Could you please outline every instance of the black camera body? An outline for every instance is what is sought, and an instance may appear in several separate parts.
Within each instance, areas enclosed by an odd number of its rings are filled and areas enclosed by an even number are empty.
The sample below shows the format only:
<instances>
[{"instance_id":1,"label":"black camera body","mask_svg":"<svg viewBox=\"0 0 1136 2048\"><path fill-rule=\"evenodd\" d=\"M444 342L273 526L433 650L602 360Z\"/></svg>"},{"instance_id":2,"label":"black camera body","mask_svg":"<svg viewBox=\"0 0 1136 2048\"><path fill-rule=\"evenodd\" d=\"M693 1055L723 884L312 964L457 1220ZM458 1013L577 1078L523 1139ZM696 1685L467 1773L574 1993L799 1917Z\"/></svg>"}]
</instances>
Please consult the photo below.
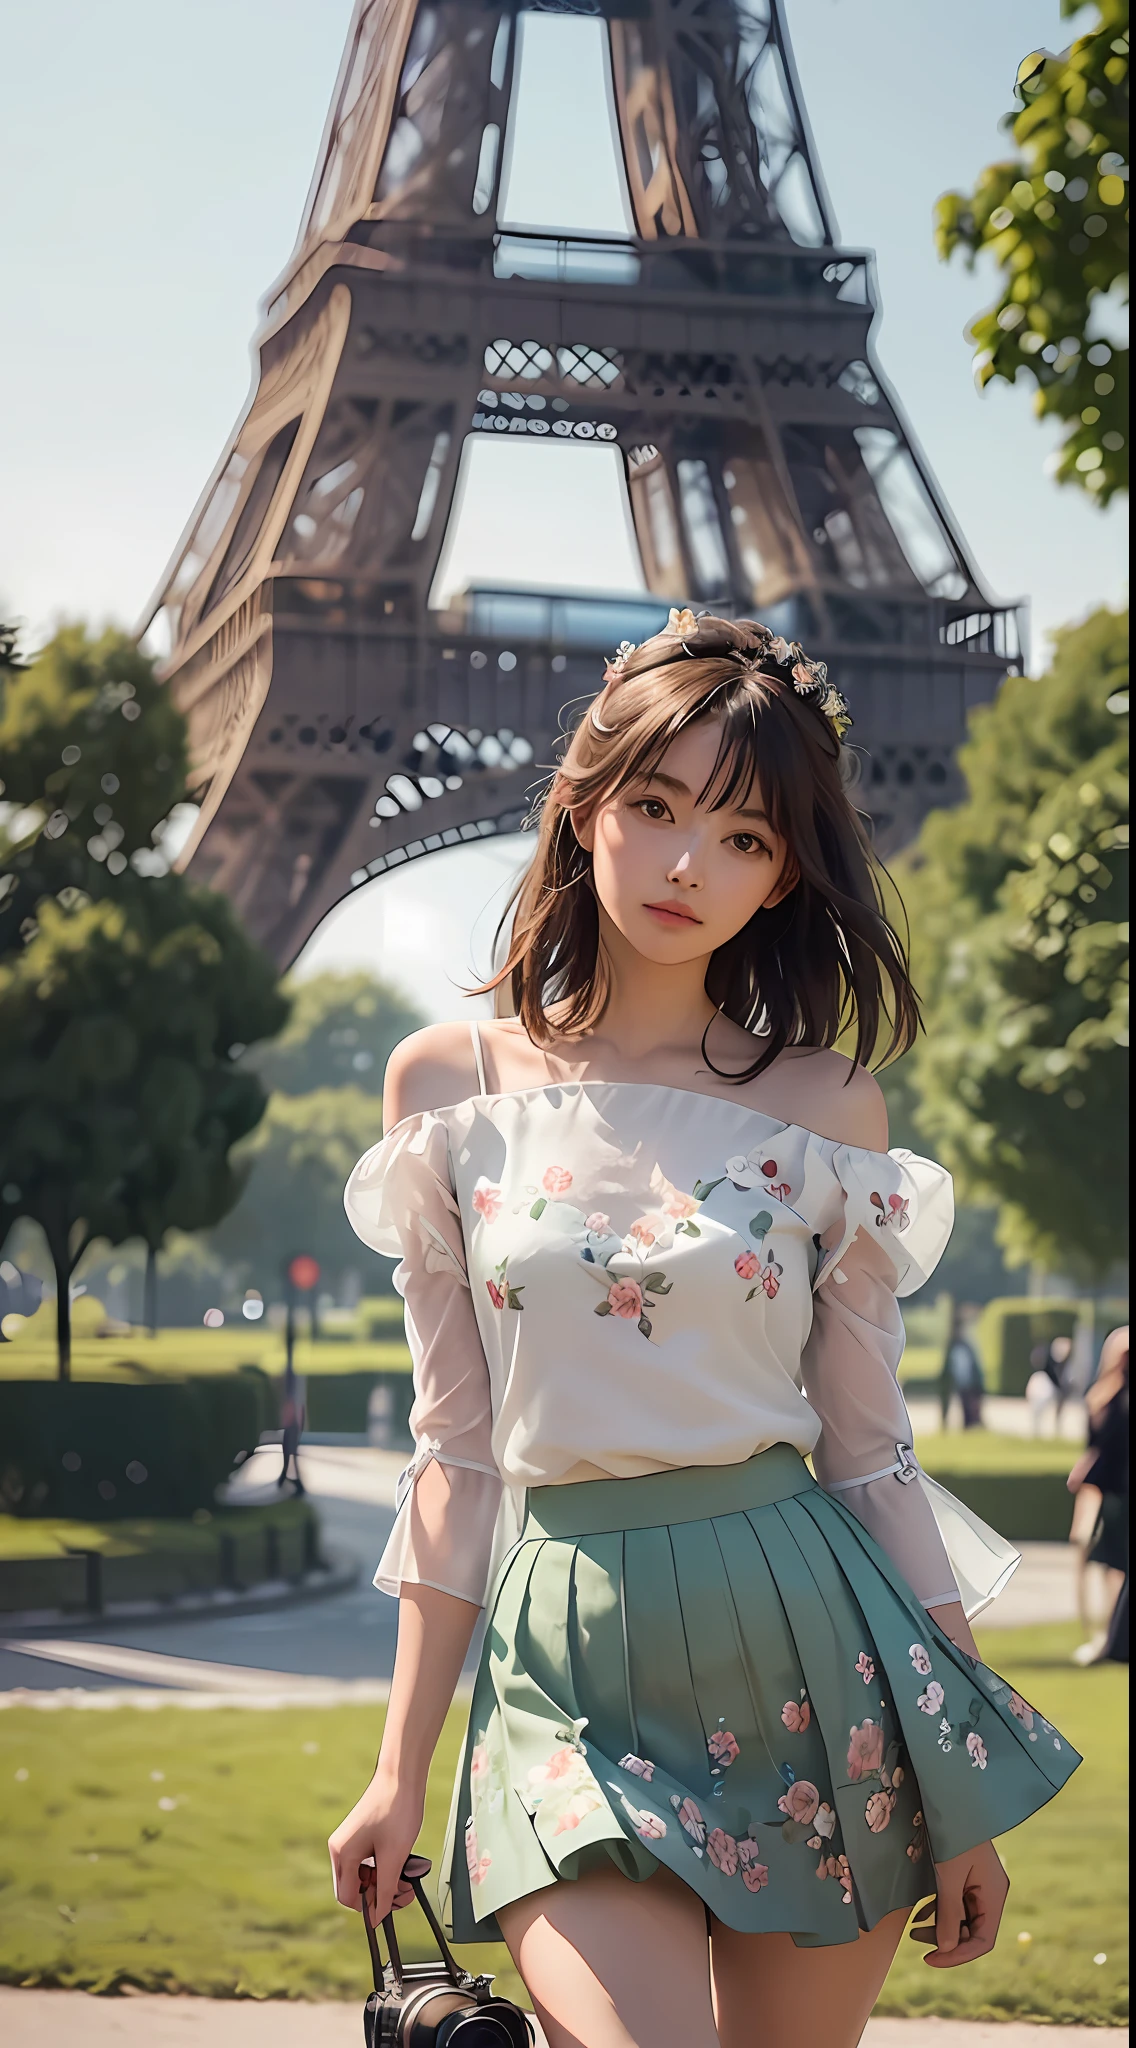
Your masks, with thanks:
<instances>
[{"instance_id":1,"label":"black camera body","mask_svg":"<svg viewBox=\"0 0 1136 2048\"><path fill-rule=\"evenodd\" d=\"M365 2048L533 2048L534 2034L527 2016L510 2000L493 1996L491 1976L473 1976L455 1962L420 1882L431 1867L426 1858L411 1856L402 1875L411 1884L439 1948L438 1962L402 1964L391 1912L381 1922L390 1960L384 1964L369 1909L366 1889L360 1891L375 1988L367 2000L364 2015ZM370 1872L365 1865L360 1872L361 1889Z\"/></svg>"}]
</instances>

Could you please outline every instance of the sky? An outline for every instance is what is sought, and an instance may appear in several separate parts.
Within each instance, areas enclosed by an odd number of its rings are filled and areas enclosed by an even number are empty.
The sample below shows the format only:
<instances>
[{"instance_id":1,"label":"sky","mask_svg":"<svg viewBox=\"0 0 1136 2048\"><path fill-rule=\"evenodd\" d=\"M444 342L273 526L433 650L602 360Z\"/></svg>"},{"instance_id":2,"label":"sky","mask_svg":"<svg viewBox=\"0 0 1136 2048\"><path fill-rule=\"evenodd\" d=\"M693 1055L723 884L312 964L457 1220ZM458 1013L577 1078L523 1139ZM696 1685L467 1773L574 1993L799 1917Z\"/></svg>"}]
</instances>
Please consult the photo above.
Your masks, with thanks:
<instances>
[{"instance_id":1,"label":"sky","mask_svg":"<svg viewBox=\"0 0 1136 2048\"><path fill-rule=\"evenodd\" d=\"M256 309L293 247L350 16L350 0L59 0L0 13L0 68L7 82L0 146L0 269L7 306L0 336L0 614L24 621L31 645L62 615L134 623L143 612L247 394ZM934 198L1006 151L998 130L1022 55L1070 39L1054 0L954 0L948 14L931 0L786 0L787 19L817 151L843 242L875 250L882 309L875 349L994 596L1030 599L1035 666L1052 627L1127 597L1125 512L1102 512L1045 475L1054 437L1035 422L1025 390L974 391L965 324L992 295L991 279L937 263L930 230ZM442 567L447 588L475 575L616 589L634 588L635 564L610 450L503 446L486 438L471 451L461 517ZM520 104L509 141L503 215L530 225L618 228L624 208L600 105L591 22L544 14L526 17ZM486 908L516 866L516 849L501 843L432 860L372 885L331 917L304 957L304 968L380 957L434 1014L451 1014Z\"/></svg>"}]
</instances>

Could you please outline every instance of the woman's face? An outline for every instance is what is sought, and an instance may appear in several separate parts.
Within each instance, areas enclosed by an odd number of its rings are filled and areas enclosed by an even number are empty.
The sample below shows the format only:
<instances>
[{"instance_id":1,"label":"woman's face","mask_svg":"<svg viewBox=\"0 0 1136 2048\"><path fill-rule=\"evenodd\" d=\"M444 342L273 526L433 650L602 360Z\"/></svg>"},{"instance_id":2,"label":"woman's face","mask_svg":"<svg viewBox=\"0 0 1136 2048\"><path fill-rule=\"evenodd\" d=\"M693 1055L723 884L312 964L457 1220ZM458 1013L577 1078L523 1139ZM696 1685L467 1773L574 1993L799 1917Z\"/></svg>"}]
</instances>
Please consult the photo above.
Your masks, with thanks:
<instances>
[{"instance_id":1,"label":"woman's face","mask_svg":"<svg viewBox=\"0 0 1136 2048\"><path fill-rule=\"evenodd\" d=\"M792 888L796 876L787 848L766 815L757 777L748 795L719 810L709 808L714 789L698 800L713 772L720 740L720 723L711 717L692 725L671 744L654 776L619 793L577 824L577 837L592 854L594 887L602 910L640 955L658 964L678 964L707 956L738 933L759 908L773 906Z\"/></svg>"}]
</instances>

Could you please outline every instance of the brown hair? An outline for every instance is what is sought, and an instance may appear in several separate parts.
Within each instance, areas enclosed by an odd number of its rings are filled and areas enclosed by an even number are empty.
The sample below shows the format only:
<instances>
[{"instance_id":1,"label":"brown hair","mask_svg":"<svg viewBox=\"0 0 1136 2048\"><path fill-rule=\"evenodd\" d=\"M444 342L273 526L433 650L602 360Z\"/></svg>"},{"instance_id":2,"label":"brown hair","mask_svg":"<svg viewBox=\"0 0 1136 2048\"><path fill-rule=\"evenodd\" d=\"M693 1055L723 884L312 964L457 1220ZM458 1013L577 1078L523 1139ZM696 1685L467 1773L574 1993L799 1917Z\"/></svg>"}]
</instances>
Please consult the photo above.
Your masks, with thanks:
<instances>
[{"instance_id":1,"label":"brown hair","mask_svg":"<svg viewBox=\"0 0 1136 2048\"><path fill-rule=\"evenodd\" d=\"M553 1037L547 1009L562 1004L556 1030L571 1037L596 1024L606 1007L608 984L600 949L598 907L591 883L591 857L577 840L571 817L649 779L680 732L710 716L722 724L717 759L699 802L713 794L713 809L743 803L756 779L774 828L786 843L797 881L778 905L761 909L711 957L704 985L713 1004L748 1031L760 1025L768 1043L750 1068L724 1078L747 1082L769 1067L787 1045L830 1046L855 1026L854 1062L868 1065L886 1028L885 1060L910 1048L921 1021L903 942L886 915L880 883L882 871L846 789L839 726L824 712L824 682L800 692L813 672L800 653L759 625L685 613L667 630L609 665L603 690L579 722L541 804L536 854L516 893L512 933L504 966L481 986L487 991L509 981L516 1013L534 1043ZM843 702L828 691L829 708Z\"/></svg>"}]
</instances>

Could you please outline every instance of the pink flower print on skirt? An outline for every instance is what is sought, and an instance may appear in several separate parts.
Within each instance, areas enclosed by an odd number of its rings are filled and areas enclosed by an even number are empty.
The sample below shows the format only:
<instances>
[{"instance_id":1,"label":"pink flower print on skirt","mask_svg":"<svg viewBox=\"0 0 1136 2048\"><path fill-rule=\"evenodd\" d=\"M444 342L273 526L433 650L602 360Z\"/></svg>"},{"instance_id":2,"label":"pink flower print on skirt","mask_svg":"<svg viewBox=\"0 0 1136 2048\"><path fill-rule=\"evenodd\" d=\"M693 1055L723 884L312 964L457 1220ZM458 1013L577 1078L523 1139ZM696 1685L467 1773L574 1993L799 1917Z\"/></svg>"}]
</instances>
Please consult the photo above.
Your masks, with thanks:
<instances>
[{"instance_id":1,"label":"pink flower print on skirt","mask_svg":"<svg viewBox=\"0 0 1136 2048\"><path fill-rule=\"evenodd\" d=\"M870 1794L865 1807L865 1819L871 1833L880 1833L889 1825L893 1807L893 1798L888 1792L880 1791Z\"/></svg>"},{"instance_id":2,"label":"pink flower print on skirt","mask_svg":"<svg viewBox=\"0 0 1136 2048\"><path fill-rule=\"evenodd\" d=\"M700 1809L695 1801L689 1797L680 1800L679 1795L671 1795L671 1804L675 1809L680 1825L689 1838L697 1854L701 1856L707 1835L706 1823Z\"/></svg>"},{"instance_id":3,"label":"pink flower print on skirt","mask_svg":"<svg viewBox=\"0 0 1136 2048\"><path fill-rule=\"evenodd\" d=\"M768 1884L769 1878L768 1866L761 1862L758 1842L749 1836L738 1841L737 1846L740 1868L743 1882L747 1889L755 1894Z\"/></svg>"},{"instance_id":4,"label":"pink flower print on skirt","mask_svg":"<svg viewBox=\"0 0 1136 2048\"><path fill-rule=\"evenodd\" d=\"M652 1781L655 1769L654 1763L629 1752L619 1759L619 1767L648 1783Z\"/></svg>"},{"instance_id":5,"label":"pink flower print on skirt","mask_svg":"<svg viewBox=\"0 0 1136 2048\"><path fill-rule=\"evenodd\" d=\"M708 1736L707 1747L712 1764L721 1769L728 1768L738 1756L740 1752L738 1743L732 1733L727 1730L721 1729Z\"/></svg>"},{"instance_id":6,"label":"pink flower print on skirt","mask_svg":"<svg viewBox=\"0 0 1136 2048\"><path fill-rule=\"evenodd\" d=\"M850 1731L850 1739L847 1757L847 1768L852 1782L858 1782L863 1775L878 1771L882 1765L884 1753L884 1735L882 1726L866 1718L859 1727L853 1726Z\"/></svg>"},{"instance_id":7,"label":"pink flower print on skirt","mask_svg":"<svg viewBox=\"0 0 1136 2048\"><path fill-rule=\"evenodd\" d=\"M467 1867L471 1886L476 1887L483 1881L491 1866L492 1860L488 1853L479 1854L478 1843L474 1823L471 1817L465 1828L465 1851Z\"/></svg>"},{"instance_id":8,"label":"pink flower print on skirt","mask_svg":"<svg viewBox=\"0 0 1136 2048\"><path fill-rule=\"evenodd\" d=\"M811 1707L807 1698L803 1694L800 1703L793 1701L786 1701L781 1710L781 1721L790 1733L804 1733L811 1723Z\"/></svg>"},{"instance_id":9,"label":"pink flower print on skirt","mask_svg":"<svg viewBox=\"0 0 1136 2048\"><path fill-rule=\"evenodd\" d=\"M793 1822L806 1825L813 1820L819 1808L820 1798L817 1787L808 1780L797 1780L778 1801L778 1809Z\"/></svg>"},{"instance_id":10,"label":"pink flower print on skirt","mask_svg":"<svg viewBox=\"0 0 1136 2048\"><path fill-rule=\"evenodd\" d=\"M708 1836L706 1846L708 1859L726 1876L732 1876L737 1873L739 1861L738 1844L734 1838L720 1828L715 1828Z\"/></svg>"},{"instance_id":11,"label":"pink flower print on skirt","mask_svg":"<svg viewBox=\"0 0 1136 2048\"><path fill-rule=\"evenodd\" d=\"M647 1843L664 1839L667 1833L667 1825L662 1817L648 1809L638 1810L628 1806L627 1810L637 1833L643 1841Z\"/></svg>"}]
</instances>

